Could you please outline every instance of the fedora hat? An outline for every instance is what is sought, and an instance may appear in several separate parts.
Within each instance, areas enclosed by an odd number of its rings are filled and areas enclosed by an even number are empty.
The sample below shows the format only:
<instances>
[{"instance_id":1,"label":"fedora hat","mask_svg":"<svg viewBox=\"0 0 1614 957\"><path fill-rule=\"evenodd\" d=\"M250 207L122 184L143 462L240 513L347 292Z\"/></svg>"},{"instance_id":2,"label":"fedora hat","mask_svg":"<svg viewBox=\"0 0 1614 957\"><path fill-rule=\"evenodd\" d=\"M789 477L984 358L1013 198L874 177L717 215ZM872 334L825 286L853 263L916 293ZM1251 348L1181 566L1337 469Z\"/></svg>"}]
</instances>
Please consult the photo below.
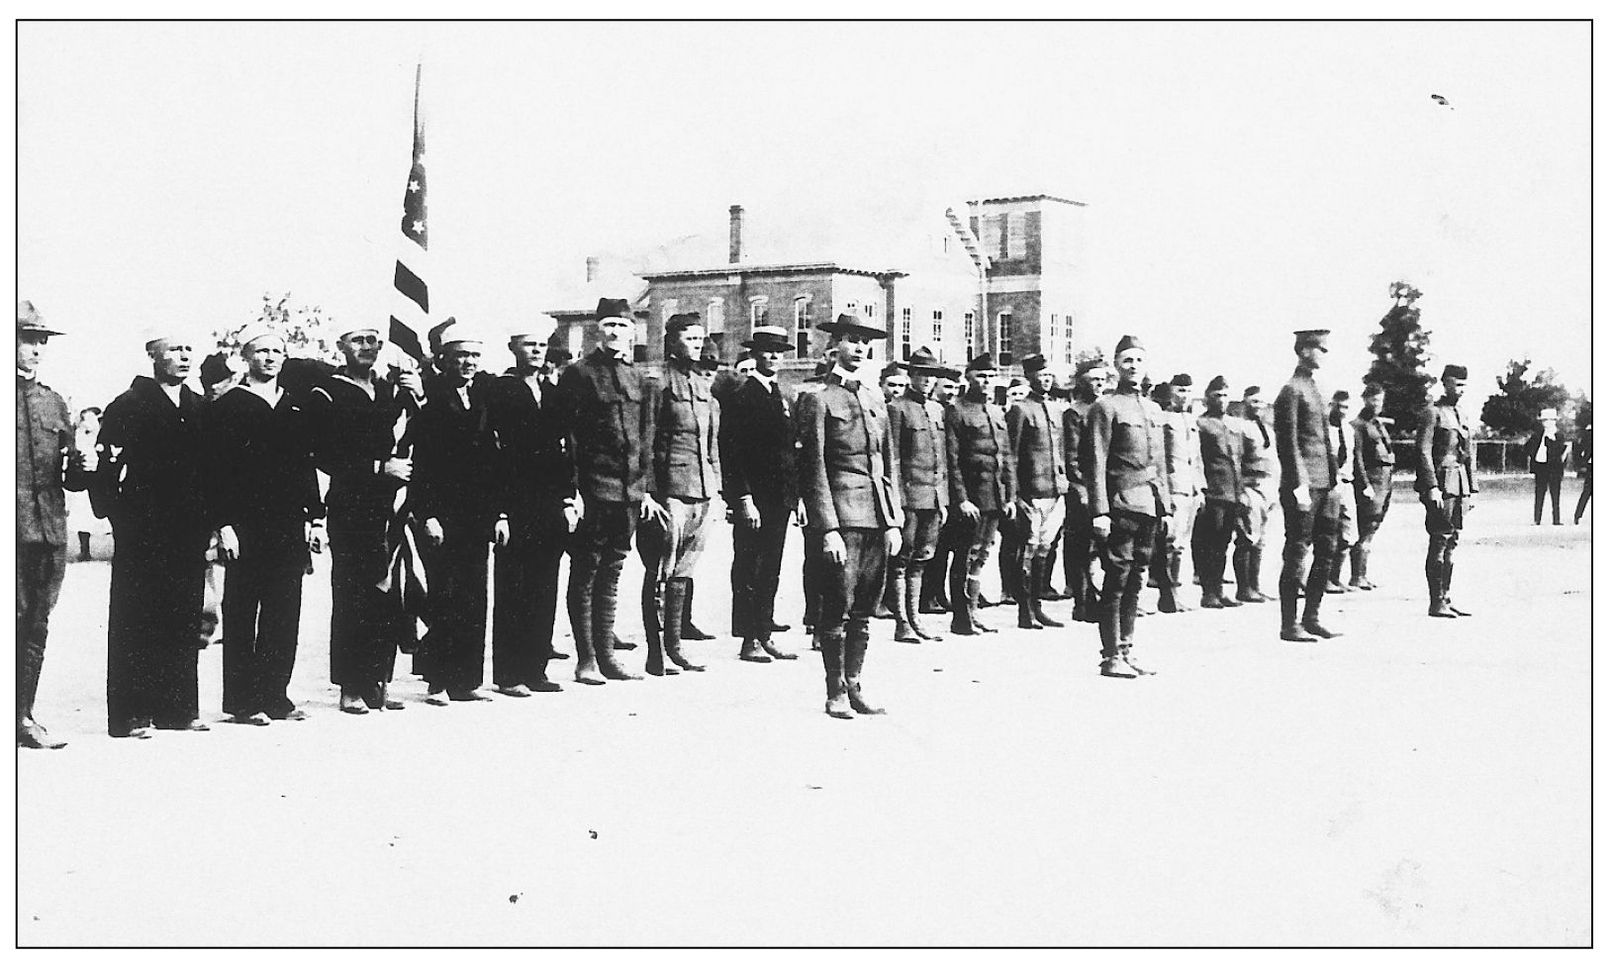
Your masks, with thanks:
<instances>
[{"instance_id":1,"label":"fedora hat","mask_svg":"<svg viewBox=\"0 0 1614 957\"><path fill-rule=\"evenodd\" d=\"M834 321L819 324L818 329L826 332L833 336L848 334L858 335L871 339L883 339L889 336L883 328L867 325L858 317L848 314L841 314Z\"/></svg>"}]
</instances>

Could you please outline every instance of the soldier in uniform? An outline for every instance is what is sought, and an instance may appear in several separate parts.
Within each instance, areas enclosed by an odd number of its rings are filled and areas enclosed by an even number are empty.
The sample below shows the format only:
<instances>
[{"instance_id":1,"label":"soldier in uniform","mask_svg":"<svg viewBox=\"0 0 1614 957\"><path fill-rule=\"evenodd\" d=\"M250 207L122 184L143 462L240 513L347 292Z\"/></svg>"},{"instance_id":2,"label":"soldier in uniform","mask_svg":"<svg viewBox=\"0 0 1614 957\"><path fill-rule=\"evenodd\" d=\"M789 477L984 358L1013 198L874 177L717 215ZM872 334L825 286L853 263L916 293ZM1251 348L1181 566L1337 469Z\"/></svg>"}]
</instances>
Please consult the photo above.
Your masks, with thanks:
<instances>
[{"instance_id":1,"label":"soldier in uniform","mask_svg":"<svg viewBox=\"0 0 1614 957\"><path fill-rule=\"evenodd\" d=\"M1179 601L1177 590L1181 583L1182 555L1189 545L1194 525L1205 497L1205 480L1198 420L1189 411L1190 392L1193 384L1192 377L1186 373L1177 373L1168 384L1169 407L1162 415L1164 435L1167 486L1172 499L1170 518L1163 524L1162 545L1154 557L1155 574L1159 589L1158 609L1170 613L1190 611L1192 607Z\"/></svg>"},{"instance_id":2,"label":"soldier in uniform","mask_svg":"<svg viewBox=\"0 0 1614 957\"><path fill-rule=\"evenodd\" d=\"M708 378L697 367L708 335L699 313L683 313L668 318L665 331L665 366L660 380L650 384L651 467L647 475L648 496L665 512L666 520L638 526L637 545L646 572L640 599L647 646L646 672L653 675L677 675L681 669L696 672L705 670L682 655L681 643L693 599L694 571L704 550L712 499L719 494L719 446L720 412ZM761 653L762 661L773 660Z\"/></svg>"},{"instance_id":3,"label":"soldier in uniform","mask_svg":"<svg viewBox=\"0 0 1614 957\"><path fill-rule=\"evenodd\" d=\"M1467 499L1477 493L1473 471L1472 436L1458 405L1466 389L1467 369L1460 365L1447 365L1441 376L1443 396L1424 410L1418 432L1419 457L1415 488L1424 503L1429 541L1425 567L1429 596L1429 616L1440 618L1466 617L1469 613L1452 606L1449 596L1453 567L1453 556L1463 525Z\"/></svg>"},{"instance_id":4,"label":"soldier in uniform","mask_svg":"<svg viewBox=\"0 0 1614 957\"><path fill-rule=\"evenodd\" d=\"M152 362L152 375L136 377L128 389L107 407L97 445L99 465L91 491L97 514L111 520L114 542L108 625L108 732L113 737L144 737L144 729L209 730L198 716L198 641L208 529L202 482L203 454L199 424L201 398L183 383L191 372L192 348L186 337L165 332L147 339L145 349Z\"/></svg>"},{"instance_id":5,"label":"soldier in uniform","mask_svg":"<svg viewBox=\"0 0 1614 957\"><path fill-rule=\"evenodd\" d=\"M926 631L920 621L919 602L926 566L935 556L943 520L949 510L946 450L943 425L944 407L929 397L936 379L955 378L958 373L939 364L930 349L923 347L913 352L905 367L910 380L904 395L888 404L890 439L901 469L903 511L902 548L892 561L898 599L895 641L914 644L924 640L940 640L940 636Z\"/></svg>"},{"instance_id":6,"label":"soldier in uniform","mask_svg":"<svg viewBox=\"0 0 1614 957\"><path fill-rule=\"evenodd\" d=\"M920 613L944 613L951 610L951 600L946 593L950 582L949 561L956 550L961 532L958 524L952 520L953 510L944 510L942 517L943 522L933 559L925 565L918 599ZM938 404L944 413L956 400L960 393L961 383L959 378L944 378L936 379L931 399Z\"/></svg>"},{"instance_id":7,"label":"soldier in uniform","mask_svg":"<svg viewBox=\"0 0 1614 957\"><path fill-rule=\"evenodd\" d=\"M560 564L569 537L580 519L574 478L555 387L543 374L547 359L543 335L532 331L515 333L508 339L515 366L507 373L486 383L488 418L495 437L495 471L499 510L509 526L506 540L495 542L492 638L493 678L496 691L512 697L526 697L535 692L560 692L563 687L547 678L547 661L556 656L553 641Z\"/></svg>"},{"instance_id":8,"label":"soldier in uniform","mask_svg":"<svg viewBox=\"0 0 1614 957\"><path fill-rule=\"evenodd\" d=\"M564 369L558 385L559 404L576 467L577 484L583 503L583 517L571 544L571 566L567 602L578 653L576 680L588 685L602 685L607 680L640 680L645 676L625 671L614 658L618 581L639 521L667 521L667 511L646 494L651 441L650 387L633 364L634 319L627 300L602 298L597 305L596 318L602 341L596 349Z\"/></svg>"},{"instance_id":9,"label":"soldier in uniform","mask_svg":"<svg viewBox=\"0 0 1614 957\"><path fill-rule=\"evenodd\" d=\"M380 376L374 369L385 341L375 326L356 325L339 331L338 343L345 365L312 389L309 399L310 418L315 422L315 464L331 478L326 497L331 554L330 678L340 689L340 710L350 714L366 714L373 708L398 711L404 705L387 693L400 638L413 640L413 623L401 613L396 598L379 590L376 584L387 579L389 564L388 529L393 524L397 495L413 473L413 463L397 449L398 423L418 407L423 392L418 373L408 369Z\"/></svg>"},{"instance_id":10,"label":"soldier in uniform","mask_svg":"<svg viewBox=\"0 0 1614 957\"><path fill-rule=\"evenodd\" d=\"M807 557L820 565L822 594L816 632L826 669L826 714L839 718L884 712L863 698L860 677L869 641L868 624L885 579L884 566L902 547L902 517L896 456L890 445L885 403L854 376L871 351L871 341L887 336L884 330L862 324L855 316L843 315L818 327L829 333L837 353L836 369L826 376L824 390L802 396L798 413L799 483L810 529L822 537L821 551Z\"/></svg>"},{"instance_id":11,"label":"soldier in uniform","mask_svg":"<svg viewBox=\"0 0 1614 957\"><path fill-rule=\"evenodd\" d=\"M900 597L898 593L898 580L900 573L894 561L887 563L886 578L879 602L876 607L874 617L882 619L897 619L901 617ZM885 366L880 372L880 382L889 417L891 404L901 399L909 387L910 381L908 373L900 362L893 361Z\"/></svg>"},{"instance_id":12,"label":"soldier in uniform","mask_svg":"<svg viewBox=\"0 0 1614 957\"><path fill-rule=\"evenodd\" d=\"M1265 414L1265 405L1258 386L1249 386L1244 390L1242 402L1242 448L1241 473L1244 484L1235 535L1233 559L1237 598L1232 603L1261 603L1272 599L1259 588L1263 553L1278 505L1276 447Z\"/></svg>"},{"instance_id":13,"label":"soldier in uniform","mask_svg":"<svg viewBox=\"0 0 1614 957\"><path fill-rule=\"evenodd\" d=\"M951 632L962 636L997 631L983 623L977 614L981 588L981 572L996 541L1003 517L1012 517L1016 506L1015 481L1004 411L989 399L996 385L997 372L991 353L982 353L970 361L965 371L966 391L944 412L944 423L950 505L960 532L955 544L950 586L953 598Z\"/></svg>"},{"instance_id":14,"label":"soldier in uniform","mask_svg":"<svg viewBox=\"0 0 1614 957\"><path fill-rule=\"evenodd\" d=\"M17 317L17 478L16 501L17 533L17 620L17 745L37 749L58 749L65 746L34 719L33 710L47 641L49 617L58 599L65 576L66 556L66 511L64 491L85 491L96 466L95 453L78 451L66 403L60 395L38 381L37 368L50 337L63 334L49 327L30 301L19 301Z\"/></svg>"},{"instance_id":15,"label":"soldier in uniform","mask_svg":"<svg viewBox=\"0 0 1614 957\"><path fill-rule=\"evenodd\" d=\"M1098 622L1098 589L1094 586L1091 571L1095 550L1081 444L1086 440L1088 414L1101 395L1108 381L1109 371L1107 364L1100 360L1084 364L1074 377L1071 402L1063 414L1063 444L1069 487L1066 499L1064 569L1067 585L1073 596L1073 621Z\"/></svg>"},{"instance_id":16,"label":"soldier in uniform","mask_svg":"<svg viewBox=\"0 0 1614 957\"><path fill-rule=\"evenodd\" d=\"M1064 522L1064 496L1068 490L1062 444L1063 422L1057 422L1048 405L1047 394L1058 377L1039 353L1022 359L1022 368L1032 384L1027 397L1009 408L1006 417L1018 496L1016 507L1025 542L1020 568L1019 625L1020 629L1063 628L1062 624L1042 611L1040 584L1052 539Z\"/></svg>"},{"instance_id":17,"label":"soldier in uniform","mask_svg":"<svg viewBox=\"0 0 1614 957\"><path fill-rule=\"evenodd\" d=\"M1357 541L1350 551L1351 576L1350 585L1361 590L1370 590L1376 587L1367 576L1368 561L1374 537L1384 519L1390 501L1394 456L1388 433L1380 417L1385 389L1377 383L1369 383L1362 392L1363 407L1352 423L1354 443L1354 463L1357 528Z\"/></svg>"},{"instance_id":18,"label":"soldier in uniform","mask_svg":"<svg viewBox=\"0 0 1614 957\"><path fill-rule=\"evenodd\" d=\"M1326 593L1337 594L1355 589L1340 580L1347 565L1351 549L1358 543L1356 506L1358 477L1355 432L1347 415L1350 392L1337 389L1332 396L1328 412L1328 420L1336 468L1340 502L1335 552L1330 558L1330 570Z\"/></svg>"},{"instance_id":19,"label":"soldier in uniform","mask_svg":"<svg viewBox=\"0 0 1614 957\"><path fill-rule=\"evenodd\" d=\"M811 637L811 651L820 651L821 647L816 634L816 627L821 607L823 571L821 563L813 558L822 552L822 535L815 532L805 518L805 504L800 502L797 507L797 515L802 528L804 560L802 570L802 584L804 604L803 621L805 630ZM802 446L799 427L801 404L807 395L822 391L825 387L825 377L835 368L835 358L831 356L816 364L812 375L808 376L798 388L791 418L795 432L793 447L794 461L799 481Z\"/></svg>"},{"instance_id":20,"label":"soldier in uniform","mask_svg":"<svg viewBox=\"0 0 1614 957\"><path fill-rule=\"evenodd\" d=\"M1022 564L1026 545L1024 535L1026 526L1023 513L1017 510L1013 519L1005 515L999 529L1000 539L997 559L1001 591L996 604L1018 605L1021 599ZM1003 406L1006 419L1008 410L1029 396L1030 388L1026 380L1019 376L1011 376L1003 392Z\"/></svg>"},{"instance_id":21,"label":"soldier in uniform","mask_svg":"<svg viewBox=\"0 0 1614 957\"><path fill-rule=\"evenodd\" d=\"M1280 501L1283 507L1285 536L1282 573L1280 577L1281 637L1285 641L1308 642L1339 636L1320 622L1320 610L1338 535L1339 505L1337 462L1332 435L1326 423L1327 410L1313 377L1327 351L1328 329L1296 330L1294 348L1298 360L1295 373L1280 391L1274 406L1274 423L1280 466ZM1301 593L1304 591L1304 609L1301 615Z\"/></svg>"},{"instance_id":22,"label":"soldier in uniform","mask_svg":"<svg viewBox=\"0 0 1614 957\"><path fill-rule=\"evenodd\" d=\"M301 720L307 716L286 696L298 645L303 581L310 551L323 550L325 513L315 472L309 415L302 400L280 387L286 349L284 338L271 330L249 330L242 334L241 352L248 366L244 379L205 407L201 423L211 469L210 511L226 570L222 601L223 649L223 709L235 723L263 726L274 720Z\"/></svg>"},{"instance_id":23,"label":"soldier in uniform","mask_svg":"<svg viewBox=\"0 0 1614 957\"><path fill-rule=\"evenodd\" d=\"M1089 412L1083 462L1095 540L1100 542L1105 575L1099 614L1102 676L1132 678L1155 673L1139 664L1132 650L1139 597L1161 522L1168 517L1172 502L1166 486L1163 427L1157 407L1146 398L1140 387L1146 373L1146 350L1136 336L1124 335L1115 348L1116 391L1099 399Z\"/></svg>"},{"instance_id":24,"label":"soldier in uniform","mask_svg":"<svg viewBox=\"0 0 1614 957\"><path fill-rule=\"evenodd\" d=\"M1243 437L1239 424L1227 415L1229 391L1225 377L1215 376L1205 391L1206 412L1198 420L1201 455L1205 478L1205 502L1191 533L1193 564L1201 586L1201 607L1215 609L1239 605L1224 595L1223 582L1229 547L1239 516L1239 502L1243 487L1242 469Z\"/></svg>"},{"instance_id":25,"label":"soldier in uniform","mask_svg":"<svg viewBox=\"0 0 1614 957\"><path fill-rule=\"evenodd\" d=\"M719 446L724 498L733 515L732 632L742 640L741 658L758 661L758 654L793 661L798 655L778 649L771 640L786 532L797 503L793 397L777 376L786 353L793 351L787 331L780 326L757 326L743 346L750 351L754 364L728 395L719 422Z\"/></svg>"}]
</instances>

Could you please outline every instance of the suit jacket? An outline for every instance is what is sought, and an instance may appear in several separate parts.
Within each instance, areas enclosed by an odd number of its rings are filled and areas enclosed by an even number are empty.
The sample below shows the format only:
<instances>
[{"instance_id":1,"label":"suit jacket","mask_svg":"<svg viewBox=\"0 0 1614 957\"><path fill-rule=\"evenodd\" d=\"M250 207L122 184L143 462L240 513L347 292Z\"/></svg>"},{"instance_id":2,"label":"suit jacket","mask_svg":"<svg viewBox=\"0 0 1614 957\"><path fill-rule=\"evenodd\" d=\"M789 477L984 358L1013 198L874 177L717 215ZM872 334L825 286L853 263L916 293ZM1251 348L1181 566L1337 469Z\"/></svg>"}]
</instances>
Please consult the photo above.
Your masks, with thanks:
<instances>
[{"instance_id":1,"label":"suit jacket","mask_svg":"<svg viewBox=\"0 0 1614 957\"><path fill-rule=\"evenodd\" d=\"M1525 452L1531 473L1561 478L1565 469L1568 449L1568 444L1561 431L1551 438L1546 438L1542 429L1538 426L1535 432L1525 445ZM1544 462L1537 462L1536 456L1544 441L1548 450Z\"/></svg>"},{"instance_id":2,"label":"suit jacket","mask_svg":"<svg viewBox=\"0 0 1614 957\"><path fill-rule=\"evenodd\" d=\"M1592 463L1592 433L1588 430L1583 430L1575 443L1573 456L1576 467L1581 470L1582 474L1589 477L1591 473Z\"/></svg>"},{"instance_id":3,"label":"suit jacket","mask_svg":"<svg viewBox=\"0 0 1614 957\"><path fill-rule=\"evenodd\" d=\"M652 421L651 466L648 476L648 492L659 498L674 497L705 500L719 495L719 403L713 398L709 382L669 360L660 381L651 381Z\"/></svg>"},{"instance_id":4,"label":"suit jacket","mask_svg":"<svg viewBox=\"0 0 1614 957\"><path fill-rule=\"evenodd\" d=\"M1174 495L1192 495L1205 489L1206 481L1203 464L1198 418L1187 412L1165 411L1161 415L1163 426L1168 491Z\"/></svg>"},{"instance_id":5,"label":"suit jacket","mask_svg":"<svg viewBox=\"0 0 1614 957\"><path fill-rule=\"evenodd\" d=\"M887 405L892 444L898 455L902 485L902 499L905 510L947 510L949 503L949 490L943 405L939 402L916 396L910 391Z\"/></svg>"},{"instance_id":6,"label":"suit jacket","mask_svg":"<svg viewBox=\"0 0 1614 957\"><path fill-rule=\"evenodd\" d=\"M209 533L203 483L204 459L200 419L202 408L200 397L186 386L181 385L177 407L153 378L141 376L106 408L97 442L99 466L90 490L96 515L110 519L116 534L130 533L136 538L159 537L180 547L195 548L195 561L200 563Z\"/></svg>"},{"instance_id":7,"label":"suit jacket","mask_svg":"<svg viewBox=\"0 0 1614 957\"><path fill-rule=\"evenodd\" d=\"M87 488L90 476L83 469L84 461L74 442L74 431L66 403L59 394L35 380L17 378L16 510L18 542L63 545L66 541L66 516L64 491L81 491Z\"/></svg>"},{"instance_id":8,"label":"suit jacket","mask_svg":"<svg viewBox=\"0 0 1614 957\"><path fill-rule=\"evenodd\" d=\"M1063 434L1063 419L1056 420L1045 397L1033 394L1018 402L1008 410L1006 419L1018 493L1023 500L1042 499L1064 495L1068 488L1062 444Z\"/></svg>"},{"instance_id":9,"label":"suit jacket","mask_svg":"<svg viewBox=\"0 0 1614 957\"><path fill-rule=\"evenodd\" d=\"M882 529L902 526L896 457L890 445L886 410L877 388L843 379L837 371L826 377L824 390L800 396L797 427L800 444L798 463L799 488L806 507L809 530L820 535L840 529Z\"/></svg>"},{"instance_id":10,"label":"suit jacket","mask_svg":"<svg viewBox=\"0 0 1614 957\"><path fill-rule=\"evenodd\" d=\"M1089 413L1086 452L1083 465L1087 480L1089 507L1094 517L1106 516L1113 511L1125 511L1150 516L1169 515L1173 508L1166 485L1164 438L1158 405L1144 398L1134 387L1100 398Z\"/></svg>"},{"instance_id":11,"label":"suit jacket","mask_svg":"<svg viewBox=\"0 0 1614 957\"><path fill-rule=\"evenodd\" d=\"M494 434L490 421L489 383L495 378L484 374L473 380L467 390L470 403L467 407L458 390L450 387L446 376L437 376L427 387L427 401L409 426L414 452L414 468L407 499L409 511L420 521L436 517L449 534L490 536L501 499Z\"/></svg>"},{"instance_id":12,"label":"suit jacket","mask_svg":"<svg viewBox=\"0 0 1614 957\"><path fill-rule=\"evenodd\" d=\"M602 348L597 349L566 367L557 383L559 402L570 442L568 447L574 457L578 489L585 498L611 502L640 503L647 492L647 475L651 460L651 388L630 361L616 358Z\"/></svg>"},{"instance_id":13,"label":"suit jacket","mask_svg":"<svg viewBox=\"0 0 1614 957\"><path fill-rule=\"evenodd\" d=\"M1358 488L1365 491L1364 482L1377 492L1387 487L1392 478L1394 463L1394 454L1386 428L1377 418L1359 414L1352 422L1355 437L1354 462Z\"/></svg>"},{"instance_id":14,"label":"suit jacket","mask_svg":"<svg viewBox=\"0 0 1614 957\"><path fill-rule=\"evenodd\" d=\"M783 383L775 379L776 396L755 377L748 375L729 395L723 406L719 424L719 442L724 498L733 507L749 496L759 508L792 509L797 502L796 447L792 396Z\"/></svg>"},{"instance_id":15,"label":"suit jacket","mask_svg":"<svg viewBox=\"0 0 1614 957\"><path fill-rule=\"evenodd\" d=\"M1327 420L1327 408L1310 373L1299 369L1281 390L1274 404L1274 426L1280 466L1280 491L1296 490L1303 487L1314 490L1332 489L1337 483L1337 469L1333 439Z\"/></svg>"},{"instance_id":16,"label":"suit jacket","mask_svg":"<svg viewBox=\"0 0 1614 957\"><path fill-rule=\"evenodd\" d=\"M944 429L950 502L955 506L967 501L986 511L1000 511L1017 497L1014 470L1012 466L1006 419L1003 410L993 403L964 394L959 396L944 412Z\"/></svg>"},{"instance_id":17,"label":"suit jacket","mask_svg":"<svg viewBox=\"0 0 1614 957\"><path fill-rule=\"evenodd\" d=\"M325 516L325 506L320 497L314 462L313 429L303 405L289 392L283 391L273 406L246 387L237 385L204 407L201 418L208 465L210 522L214 527L232 526L240 536L257 538L256 544L299 566L308 553L303 528L307 521Z\"/></svg>"},{"instance_id":18,"label":"suit jacket","mask_svg":"<svg viewBox=\"0 0 1614 957\"><path fill-rule=\"evenodd\" d=\"M1207 500L1238 502L1243 484L1242 469L1243 447L1243 434L1238 422L1223 415L1214 416L1207 414L1199 418L1198 428Z\"/></svg>"},{"instance_id":19,"label":"suit jacket","mask_svg":"<svg viewBox=\"0 0 1614 957\"><path fill-rule=\"evenodd\" d=\"M574 463L568 451L568 437L560 414L557 386L537 376L539 391L536 397L526 379L510 373L486 382L489 422L494 434L499 510L518 521L531 522L576 494Z\"/></svg>"},{"instance_id":20,"label":"suit jacket","mask_svg":"<svg viewBox=\"0 0 1614 957\"><path fill-rule=\"evenodd\" d=\"M1419 457L1415 488L1420 495L1432 487L1449 496L1463 496L1476 494L1472 468L1472 443L1470 430L1459 409L1453 404L1441 399L1423 410L1418 433Z\"/></svg>"}]
</instances>

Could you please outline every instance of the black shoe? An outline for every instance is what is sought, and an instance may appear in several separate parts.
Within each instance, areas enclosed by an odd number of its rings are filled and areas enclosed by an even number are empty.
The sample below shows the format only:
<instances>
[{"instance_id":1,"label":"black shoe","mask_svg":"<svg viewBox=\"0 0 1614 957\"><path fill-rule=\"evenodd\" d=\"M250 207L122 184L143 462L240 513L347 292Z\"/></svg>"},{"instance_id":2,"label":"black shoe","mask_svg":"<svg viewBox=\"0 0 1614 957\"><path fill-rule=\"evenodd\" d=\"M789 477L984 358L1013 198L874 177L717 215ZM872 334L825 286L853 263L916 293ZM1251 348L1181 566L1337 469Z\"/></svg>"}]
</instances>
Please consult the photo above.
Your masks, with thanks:
<instances>
[{"instance_id":1,"label":"black shoe","mask_svg":"<svg viewBox=\"0 0 1614 957\"><path fill-rule=\"evenodd\" d=\"M307 713L295 707L287 711L281 712L271 712L268 716L275 721L302 721L308 718Z\"/></svg>"},{"instance_id":2,"label":"black shoe","mask_svg":"<svg viewBox=\"0 0 1614 957\"><path fill-rule=\"evenodd\" d=\"M45 728L30 718L25 718L18 728L18 746L33 749L48 749L53 750L65 747L67 742L58 740L51 736Z\"/></svg>"},{"instance_id":3,"label":"black shoe","mask_svg":"<svg viewBox=\"0 0 1614 957\"><path fill-rule=\"evenodd\" d=\"M561 692L565 689L559 684L545 679L533 683L529 686L531 691L535 693L554 693Z\"/></svg>"},{"instance_id":4,"label":"black shoe","mask_svg":"<svg viewBox=\"0 0 1614 957\"><path fill-rule=\"evenodd\" d=\"M1432 605L1427 613L1429 617L1454 619L1460 616L1450 606L1443 604Z\"/></svg>"},{"instance_id":5,"label":"black shoe","mask_svg":"<svg viewBox=\"0 0 1614 957\"><path fill-rule=\"evenodd\" d=\"M613 650L622 651L633 650L637 648L637 643L629 641L619 637L613 637Z\"/></svg>"},{"instance_id":6,"label":"black shoe","mask_svg":"<svg viewBox=\"0 0 1614 957\"><path fill-rule=\"evenodd\" d=\"M1459 617L1471 617L1472 614L1448 603L1446 608Z\"/></svg>"},{"instance_id":7,"label":"black shoe","mask_svg":"<svg viewBox=\"0 0 1614 957\"><path fill-rule=\"evenodd\" d=\"M571 656L566 652L556 649L552 649L549 653L549 658L552 660L568 660Z\"/></svg>"},{"instance_id":8,"label":"black shoe","mask_svg":"<svg viewBox=\"0 0 1614 957\"><path fill-rule=\"evenodd\" d=\"M1318 640L1316 636L1309 634L1297 626L1290 626L1283 628L1280 632L1280 638L1285 641L1307 643L1314 643Z\"/></svg>"},{"instance_id":9,"label":"black shoe","mask_svg":"<svg viewBox=\"0 0 1614 957\"><path fill-rule=\"evenodd\" d=\"M757 639L743 638L741 650L739 656L741 660L758 663L770 663L775 659L761 648Z\"/></svg>"},{"instance_id":10,"label":"black shoe","mask_svg":"<svg viewBox=\"0 0 1614 957\"><path fill-rule=\"evenodd\" d=\"M1331 581L1326 584L1324 590L1326 594L1342 594L1346 592L1345 586L1340 583Z\"/></svg>"},{"instance_id":11,"label":"black shoe","mask_svg":"<svg viewBox=\"0 0 1614 957\"><path fill-rule=\"evenodd\" d=\"M230 715L226 720L231 723L263 727L271 725L271 718L264 712L255 712L250 714L240 715Z\"/></svg>"},{"instance_id":12,"label":"black shoe","mask_svg":"<svg viewBox=\"0 0 1614 957\"><path fill-rule=\"evenodd\" d=\"M494 690L500 694L511 697L520 698L530 697L532 693L530 689L523 683L519 683L512 685L497 685Z\"/></svg>"},{"instance_id":13,"label":"black shoe","mask_svg":"<svg viewBox=\"0 0 1614 957\"><path fill-rule=\"evenodd\" d=\"M791 626L776 622L772 622L770 628L771 632L776 633L787 632L791 630Z\"/></svg>"},{"instance_id":14,"label":"black shoe","mask_svg":"<svg viewBox=\"0 0 1614 957\"><path fill-rule=\"evenodd\" d=\"M798 654L787 652L781 650L774 645L770 637L765 637L758 640L761 649L774 658L781 660L794 660L798 659Z\"/></svg>"},{"instance_id":15,"label":"black shoe","mask_svg":"<svg viewBox=\"0 0 1614 957\"><path fill-rule=\"evenodd\" d=\"M109 736L115 738L147 739L151 738L151 727L148 725L138 725L113 731L109 731Z\"/></svg>"},{"instance_id":16,"label":"black shoe","mask_svg":"<svg viewBox=\"0 0 1614 957\"><path fill-rule=\"evenodd\" d=\"M1108 677L1132 679L1138 677L1138 673L1129 666L1124 659L1117 657L1103 659L1101 663L1100 675Z\"/></svg>"},{"instance_id":17,"label":"black shoe","mask_svg":"<svg viewBox=\"0 0 1614 957\"><path fill-rule=\"evenodd\" d=\"M1328 628L1315 619L1303 620L1300 627L1306 633L1325 639L1330 639L1341 636L1344 632L1337 632Z\"/></svg>"},{"instance_id":18,"label":"black shoe","mask_svg":"<svg viewBox=\"0 0 1614 957\"><path fill-rule=\"evenodd\" d=\"M183 724L173 725L161 724L155 725L160 729L164 730L185 731L210 731L210 727L199 719L193 719Z\"/></svg>"}]
</instances>

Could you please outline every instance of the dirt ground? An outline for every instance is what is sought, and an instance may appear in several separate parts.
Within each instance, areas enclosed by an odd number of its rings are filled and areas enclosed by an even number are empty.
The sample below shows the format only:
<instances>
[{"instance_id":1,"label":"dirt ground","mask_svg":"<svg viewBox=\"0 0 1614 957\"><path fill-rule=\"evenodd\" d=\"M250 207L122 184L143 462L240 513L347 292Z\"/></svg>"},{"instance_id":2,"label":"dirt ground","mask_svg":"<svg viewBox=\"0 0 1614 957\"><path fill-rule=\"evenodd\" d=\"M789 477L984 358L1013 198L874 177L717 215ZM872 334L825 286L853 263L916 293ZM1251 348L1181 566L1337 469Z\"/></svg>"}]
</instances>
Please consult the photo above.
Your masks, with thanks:
<instances>
[{"instance_id":1,"label":"dirt ground","mask_svg":"<svg viewBox=\"0 0 1614 957\"><path fill-rule=\"evenodd\" d=\"M763 665L738 661L736 638L686 645L707 672L591 688L570 682L570 662L555 662L565 693L430 709L416 680L401 680L405 712L342 716L326 678L327 567L309 579L293 695L312 715L307 722L115 741L104 736L105 562L73 564L57 611L36 713L71 746L60 752L18 752L18 942L23 945L1407 945L1570 945L1590 943L1591 538L1588 525L1534 528L1518 483L1492 482L1469 517L1452 596L1476 616L1456 622L1425 617L1421 509L1401 487L1372 563L1379 591L1328 597L1324 617L1346 635L1310 646L1279 642L1276 604L1143 619L1137 648L1159 675L1130 682L1099 678L1095 627L1018 632L1006 607L985 613L1001 633L908 647L890 642L890 623L877 623L864 685L890 715L837 722L822 714L822 672L800 627L799 536L791 535L781 618L796 625L780 642L803 658ZM697 621L727 632L729 535L718 526L699 578ZM219 717L220 648L202 653L203 717ZM1270 549L1264 585L1276 592L1277 548ZM636 593L639 566L630 558L625 590Z\"/></svg>"}]
</instances>

